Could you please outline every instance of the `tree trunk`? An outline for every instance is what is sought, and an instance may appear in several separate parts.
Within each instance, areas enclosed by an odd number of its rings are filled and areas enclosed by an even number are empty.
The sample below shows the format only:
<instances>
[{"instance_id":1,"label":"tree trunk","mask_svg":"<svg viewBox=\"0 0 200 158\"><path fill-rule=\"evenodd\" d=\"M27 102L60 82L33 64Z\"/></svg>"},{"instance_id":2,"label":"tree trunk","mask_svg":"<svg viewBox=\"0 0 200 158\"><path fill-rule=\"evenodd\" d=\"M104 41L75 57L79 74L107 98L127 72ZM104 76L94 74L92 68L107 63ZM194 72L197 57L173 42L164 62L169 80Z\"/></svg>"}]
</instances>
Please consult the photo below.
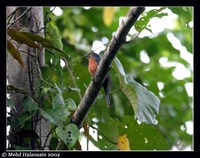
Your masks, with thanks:
<instances>
[{"instance_id":1,"label":"tree trunk","mask_svg":"<svg viewBox=\"0 0 200 158\"><path fill-rule=\"evenodd\" d=\"M31 48L24 44L20 44L19 48L22 59L26 67L22 68L21 65L7 52L7 84L12 85L16 87L24 90L28 92L32 97L36 98L36 100L39 104L43 98L40 98L39 88L40 82L40 68L45 65L44 58L44 50L40 49ZM41 36L44 36L44 29L43 14L43 7L6 7L7 17L13 13L14 13L9 23L13 26L10 27L16 30L21 30L29 32L35 33ZM45 141L49 131L49 122L43 118L38 114L32 118L31 126L31 130L38 134L40 142L40 146L36 145L36 139L31 138L29 143L26 142L27 147L34 149L41 149ZM24 98L25 94L20 93L16 93L9 97L14 101L15 109L11 109L11 114L13 114L18 117L24 110L21 104L22 99ZM10 129L9 144L9 148L14 144L19 146L25 143L21 141L21 137L15 133L20 131L22 127L18 127L17 129L12 128ZM13 45L17 46L18 44L12 40ZM48 146L49 142L48 140L45 146ZM10 24L6 25L9 27ZM48 149L47 147L43 149Z\"/></svg>"}]
</instances>

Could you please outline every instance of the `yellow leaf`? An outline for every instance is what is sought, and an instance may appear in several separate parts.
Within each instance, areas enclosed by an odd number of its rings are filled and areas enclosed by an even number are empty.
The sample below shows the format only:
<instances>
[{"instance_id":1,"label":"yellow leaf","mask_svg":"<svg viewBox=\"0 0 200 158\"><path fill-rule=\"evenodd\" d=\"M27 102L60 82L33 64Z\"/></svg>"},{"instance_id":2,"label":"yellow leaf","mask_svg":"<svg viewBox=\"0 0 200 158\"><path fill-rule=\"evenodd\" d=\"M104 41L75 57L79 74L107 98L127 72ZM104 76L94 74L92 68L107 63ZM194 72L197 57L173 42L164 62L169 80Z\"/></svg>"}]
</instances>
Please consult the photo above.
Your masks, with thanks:
<instances>
[{"instance_id":1,"label":"yellow leaf","mask_svg":"<svg viewBox=\"0 0 200 158\"><path fill-rule=\"evenodd\" d=\"M40 47L31 39L26 36L22 33L13 29L9 29L7 33L8 33L9 36L13 39L17 41L25 44L29 46L29 47L38 48Z\"/></svg>"},{"instance_id":2,"label":"yellow leaf","mask_svg":"<svg viewBox=\"0 0 200 158\"><path fill-rule=\"evenodd\" d=\"M114 7L104 7L103 12L103 21L106 26L110 26L112 23L114 15Z\"/></svg>"},{"instance_id":3,"label":"yellow leaf","mask_svg":"<svg viewBox=\"0 0 200 158\"><path fill-rule=\"evenodd\" d=\"M53 47L53 46L50 41L38 35L32 34L34 33L25 32L21 32L21 33L34 41L40 42L44 47Z\"/></svg>"},{"instance_id":4,"label":"yellow leaf","mask_svg":"<svg viewBox=\"0 0 200 158\"><path fill-rule=\"evenodd\" d=\"M130 150L129 141L126 135L123 135L117 138L119 139L117 140L118 142L118 149L121 150Z\"/></svg>"},{"instance_id":5,"label":"yellow leaf","mask_svg":"<svg viewBox=\"0 0 200 158\"><path fill-rule=\"evenodd\" d=\"M24 32L19 32L21 33L29 38L34 41L41 43L43 47L50 48L54 49L62 53L66 53L64 51L59 48L55 46L54 47L54 43L53 45L52 42L48 40L47 39L42 37L38 35L32 34L34 33Z\"/></svg>"},{"instance_id":6,"label":"yellow leaf","mask_svg":"<svg viewBox=\"0 0 200 158\"><path fill-rule=\"evenodd\" d=\"M20 54L18 51L13 45L10 41L7 41L7 45L8 51L14 59L16 59L22 67L24 67L24 63Z\"/></svg>"}]
</instances>

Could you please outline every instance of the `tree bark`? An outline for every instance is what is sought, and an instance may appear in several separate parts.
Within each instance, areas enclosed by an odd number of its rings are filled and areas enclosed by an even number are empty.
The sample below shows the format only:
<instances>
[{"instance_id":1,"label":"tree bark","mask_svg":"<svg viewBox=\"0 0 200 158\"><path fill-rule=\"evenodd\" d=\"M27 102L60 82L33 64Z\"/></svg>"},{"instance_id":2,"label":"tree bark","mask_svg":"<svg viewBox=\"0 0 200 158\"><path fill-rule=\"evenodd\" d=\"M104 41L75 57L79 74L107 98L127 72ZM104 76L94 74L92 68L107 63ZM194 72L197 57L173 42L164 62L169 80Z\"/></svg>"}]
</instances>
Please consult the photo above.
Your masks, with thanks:
<instances>
[{"instance_id":1,"label":"tree bark","mask_svg":"<svg viewBox=\"0 0 200 158\"><path fill-rule=\"evenodd\" d=\"M29 93L33 97L38 99L38 103L40 99L39 93L40 77L39 71L40 67L45 66L44 54L44 50L31 48L23 44L21 44L19 48L24 52L20 53L25 66L23 69L21 66L16 60L7 53L7 84L23 89ZM6 9L7 17L12 14L14 14L9 22L11 24L7 24L7 28L8 27L18 30L23 30L30 32L35 33L41 36L44 36L44 30L40 28L44 28L43 15L43 7L7 7ZM33 117L32 122L32 130L36 132L40 139L41 146L43 146L49 131L49 122L43 118L39 120L37 119L42 116L36 115L38 116ZM14 102L16 110L11 109L11 113L14 113L16 116L24 111L22 105L20 104L24 96L25 95L20 93L16 93L10 97ZM15 134L18 129L11 128L10 131L12 139L10 143L13 144L17 142L15 139ZM34 140L31 140L30 147L33 149L37 149ZM46 144L48 146L49 142L48 140ZM17 44L12 41L13 45ZM47 149L49 148L44 148Z\"/></svg>"}]
</instances>

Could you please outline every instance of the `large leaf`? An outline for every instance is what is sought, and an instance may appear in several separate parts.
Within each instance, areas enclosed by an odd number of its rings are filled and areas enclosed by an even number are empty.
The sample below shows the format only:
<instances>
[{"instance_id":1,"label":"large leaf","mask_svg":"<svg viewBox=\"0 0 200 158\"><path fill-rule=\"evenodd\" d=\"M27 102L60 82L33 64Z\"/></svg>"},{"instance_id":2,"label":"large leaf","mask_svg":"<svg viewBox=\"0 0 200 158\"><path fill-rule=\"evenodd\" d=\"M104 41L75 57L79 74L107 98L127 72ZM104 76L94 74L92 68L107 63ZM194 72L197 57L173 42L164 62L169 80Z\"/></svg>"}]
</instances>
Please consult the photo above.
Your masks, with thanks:
<instances>
[{"instance_id":1,"label":"large leaf","mask_svg":"<svg viewBox=\"0 0 200 158\"><path fill-rule=\"evenodd\" d=\"M143 122L155 124L157 124L156 116L159 112L159 107L160 101L152 92L148 90L143 86L134 80L130 77L129 79L128 77L128 84L130 85L129 87L130 89L128 90L136 91L137 99L137 105L138 105L137 109L133 109L135 110L136 114L136 119L137 117L138 121ZM131 96L127 96L130 97L131 99ZM132 107L134 108L134 106Z\"/></svg>"},{"instance_id":2,"label":"large leaf","mask_svg":"<svg viewBox=\"0 0 200 158\"><path fill-rule=\"evenodd\" d=\"M25 44L31 47L35 48L39 48L39 47L33 40L26 36L22 33L13 29L9 29L7 32L9 36L13 39L17 41Z\"/></svg>"},{"instance_id":3,"label":"large leaf","mask_svg":"<svg viewBox=\"0 0 200 158\"><path fill-rule=\"evenodd\" d=\"M7 47L8 51L14 59L16 59L22 67L24 67L24 63L22 59L21 55L18 51L13 45L10 41L7 41Z\"/></svg>"},{"instance_id":4,"label":"large leaf","mask_svg":"<svg viewBox=\"0 0 200 158\"><path fill-rule=\"evenodd\" d=\"M129 142L130 149L133 150L169 150L170 147L169 144L158 129L152 125L147 125L143 123L139 125L131 116L124 116L120 121L119 131L119 135L126 135L127 138Z\"/></svg>"},{"instance_id":5,"label":"large leaf","mask_svg":"<svg viewBox=\"0 0 200 158\"><path fill-rule=\"evenodd\" d=\"M114 60L115 64L115 70L117 71L119 75L120 87L122 91L127 97L128 98L135 113L135 118L138 119L139 122L144 122L152 124L156 124L157 122L156 118L155 118L157 113L158 115L160 101L159 100L153 93L149 91L144 87L135 81L134 81L132 77L126 77L122 66L119 60L117 58Z\"/></svg>"},{"instance_id":6,"label":"large leaf","mask_svg":"<svg viewBox=\"0 0 200 158\"><path fill-rule=\"evenodd\" d=\"M106 105L106 104L101 103L103 102L102 98L100 101L99 99L100 104L95 104L90 110L89 114L90 120L91 120L89 124L92 125L93 129L95 127L97 127L97 139L95 143L95 140L91 138L90 140L99 148L102 150L117 150L117 146L118 128L118 123L117 119L113 118L109 115L109 110Z\"/></svg>"},{"instance_id":7,"label":"large leaf","mask_svg":"<svg viewBox=\"0 0 200 158\"><path fill-rule=\"evenodd\" d=\"M67 129L60 128L62 127L57 127L56 129L56 133L63 142L67 145L68 149L71 149L75 144L78 139L80 134L79 130L75 124L70 124L65 128Z\"/></svg>"}]
</instances>

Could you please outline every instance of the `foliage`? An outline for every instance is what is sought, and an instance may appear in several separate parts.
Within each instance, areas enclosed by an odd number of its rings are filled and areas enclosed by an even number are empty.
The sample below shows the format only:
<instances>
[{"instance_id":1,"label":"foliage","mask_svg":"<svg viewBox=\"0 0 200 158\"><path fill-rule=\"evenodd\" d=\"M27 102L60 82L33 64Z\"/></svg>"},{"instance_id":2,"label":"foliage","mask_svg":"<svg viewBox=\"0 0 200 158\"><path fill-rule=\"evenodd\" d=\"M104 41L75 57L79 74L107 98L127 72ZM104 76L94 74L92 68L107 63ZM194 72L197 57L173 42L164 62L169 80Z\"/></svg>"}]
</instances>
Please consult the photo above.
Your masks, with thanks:
<instances>
[{"instance_id":1,"label":"foliage","mask_svg":"<svg viewBox=\"0 0 200 158\"><path fill-rule=\"evenodd\" d=\"M185 127L185 122L192 120L192 98L188 96L185 87L185 83L192 82L192 71L190 71L190 76L180 80L174 78L172 74L176 67L163 67L158 61L165 56L170 62L176 62L185 66L186 68L190 66L187 61L181 58L178 50L174 48L166 36L170 31L180 40L187 50L191 52L192 44L191 40L192 30L183 24L192 21L191 15L192 9L189 7L168 7L172 12L178 15L183 21L180 25L171 30L165 30L153 38L148 37L138 38L131 43L124 44L120 50L110 71L112 80L111 90L112 104L111 108L107 108L103 91L100 92L94 104L91 108L85 122L89 129L84 128L84 132L80 132L76 126L70 123L70 119L86 90L91 78L87 68L87 60L82 56L90 51L92 44L94 40L102 41L106 39L109 41L112 37L112 33L117 29L119 22L119 18L126 15L129 7L117 7L113 8L93 7L89 9L85 9L82 7L61 7L64 13L60 16L56 16L51 12L49 7L44 7L44 14L49 11L50 22L48 22L45 38L26 32L9 29L7 34L14 40L26 44L31 47L37 48L39 43L46 48L46 65L42 70L41 92L43 108L39 107L37 102L33 97L26 94L21 103L26 112L19 114L17 121L12 116L8 118L8 124L15 128L20 126L25 128L30 119L38 112L51 123L51 132L50 149L70 150L77 149L80 144L82 137L85 137L101 150L170 150L174 145L181 149L192 144L192 136L180 127ZM159 9L154 9L143 13L135 25L136 31L141 32L144 30L152 31L148 26L150 20L155 17L160 18L168 16L164 11L167 7L162 7ZM8 41L8 49L11 55L23 66L24 64L17 49ZM139 59L142 51L146 51L150 59L150 63L145 64ZM158 81L164 83L164 88L160 90L157 85ZM14 107L12 100L8 99L7 106ZM89 132L91 128L96 135L97 139ZM65 60L65 66L61 66L61 59ZM14 145L15 150L23 147ZM123 145L125 141L125 148Z\"/></svg>"}]
</instances>

